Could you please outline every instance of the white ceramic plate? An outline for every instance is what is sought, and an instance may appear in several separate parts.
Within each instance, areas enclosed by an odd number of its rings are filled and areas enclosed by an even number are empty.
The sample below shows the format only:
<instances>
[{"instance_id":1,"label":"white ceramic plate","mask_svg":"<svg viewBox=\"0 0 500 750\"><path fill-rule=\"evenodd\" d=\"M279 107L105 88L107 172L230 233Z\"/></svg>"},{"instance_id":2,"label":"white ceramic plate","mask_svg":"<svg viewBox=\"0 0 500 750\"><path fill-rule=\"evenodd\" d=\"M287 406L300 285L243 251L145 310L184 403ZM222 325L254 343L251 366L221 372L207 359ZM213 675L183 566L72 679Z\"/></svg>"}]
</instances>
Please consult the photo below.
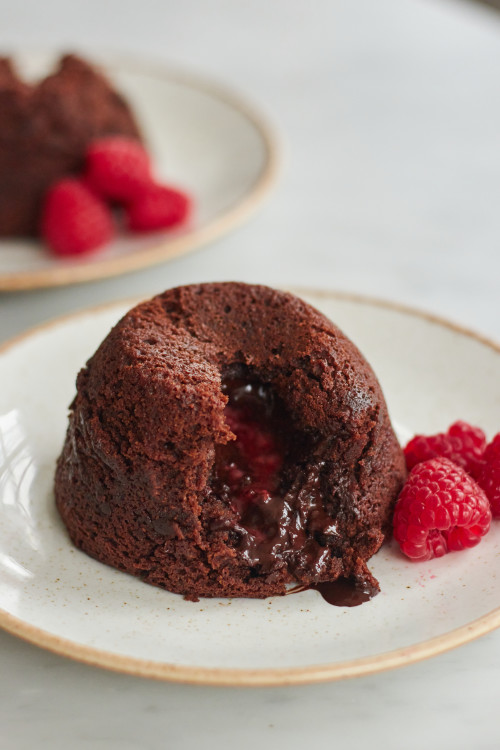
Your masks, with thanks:
<instances>
[{"instance_id":1,"label":"white ceramic plate","mask_svg":"<svg viewBox=\"0 0 500 750\"><path fill-rule=\"evenodd\" d=\"M271 129L250 105L218 85L173 69L107 57L92 57L106 75L127 98L132 105L143 132L159 178L188 190L194 198L196 206L191 224L180 230L139 235L124 235L98 253L82 259L59 259L51 256L37 240L0 239L0 290L17 290L68 284L116 275L164 261L192 250L220 236L248 217L269 191L276 173L276 144ZM30 79L46 74L55 61L56 55L32 54L14 55L20 70Z\"/></svg>"},{"instance_id":2,"label":"white ceramic plate","mask_svg":"<svg viewBox=\"0 0 500 750\"><path fill-rule=\"evenodd\" d=\"M418 565L406 562L393 545L385 546L369 563L381 586L382 592L369 602L351 609L330 606L314 591L263 600L203 600L196 604L153 587L90 559L71 545L54 507L52 488L54 463L64 441L67 407L73 397L75 375L113 324L131 305L122 304L69 317L30 333L6 346L0 356L0 626L42 646L90 663L145 676L210 684L284 684L350 677L406 664L466 642L500 625L500 578L496 574L500 552L500 522L496 524L477 548ZM395 425L403 441L414 432L442 430L458 417L483 426L490 435L500 427L500 349L473 335L422 314L363 299L319 292L302 295L339 324L368 357L381 380Z\"/></svg>"}]
</instances>

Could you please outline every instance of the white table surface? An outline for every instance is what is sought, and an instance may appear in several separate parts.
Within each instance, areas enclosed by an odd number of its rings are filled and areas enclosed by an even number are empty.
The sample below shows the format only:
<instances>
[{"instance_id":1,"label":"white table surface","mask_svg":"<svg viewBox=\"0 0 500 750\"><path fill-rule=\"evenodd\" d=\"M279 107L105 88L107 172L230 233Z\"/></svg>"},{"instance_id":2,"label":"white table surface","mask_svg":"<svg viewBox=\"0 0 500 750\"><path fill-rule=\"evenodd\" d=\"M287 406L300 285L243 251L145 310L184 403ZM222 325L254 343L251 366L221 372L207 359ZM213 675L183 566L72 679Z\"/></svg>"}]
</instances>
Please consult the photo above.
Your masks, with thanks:
<instances>
[{"instance_id":1,"label":"white table surface","mask_svg":"<svg viewBox=\"0 0 500 750\"><path fill-rule=\"evenodd\" d=\"M500 263L500 13L458 0L253 0L247 3L224 0L141 0L46 0L0 1L0 46L116 51L173 63L218 79L260 105L282 136L283 164L280 182L260 212L245 226L207 248L168 264L106 281L72 287L0 296L0 341L51 317L94 304L138 294L148 295L176 284L218 279L239 279L279 285L304 285L354 291L398 301L437 313L500 341L499 293ZM284 747L290 750L323 741L340 748L499 748L498 705L500 694L500 631L458 650L401 670L345 682L297 688L253 689L219 689L155 683L79 665L0 633L0 748L8 750L105 750Z\"/></svg>"}]
</instances>

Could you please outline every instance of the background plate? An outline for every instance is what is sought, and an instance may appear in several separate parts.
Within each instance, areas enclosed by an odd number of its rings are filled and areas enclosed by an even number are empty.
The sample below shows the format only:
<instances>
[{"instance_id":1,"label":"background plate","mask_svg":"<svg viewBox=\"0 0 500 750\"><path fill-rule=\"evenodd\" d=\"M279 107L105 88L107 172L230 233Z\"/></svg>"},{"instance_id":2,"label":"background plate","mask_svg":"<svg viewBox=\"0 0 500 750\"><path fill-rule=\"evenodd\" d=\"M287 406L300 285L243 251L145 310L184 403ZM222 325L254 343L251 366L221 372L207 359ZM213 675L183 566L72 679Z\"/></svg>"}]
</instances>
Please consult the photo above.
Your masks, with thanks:
<instances>
[{"instance_id":1,"label":"background plate","mask_svg":"<svg viewBox=\"0 0 500 750\"><path fill-rule=\"evenodd\" d=\"M0 356L0 626L51 650L94 664L145 676L210 684L284 684L350 677L405 664L466 642L500 625L500 580L496 575L500 553L500 524L496 524L477 548L422 564L411 564L400 556L394 545L387 545L372 559L370 566L383 591L369 603L350 609L328 606L315 591L264 600L204 600L194 604L150 586L92 560L72 546L54 508L52 489L54 465L65 435L67 406L73 397L75 374L117 319L128 309L130 303L87 312L55 322L7 345ZM382 383L394 422L403 441L414 432L442 430L458 417L481 425L491 434L498 428L500 412L500 357L498 348L466 332L418 313L367 300L316 292L302 295L339 324L367 356Z\"/></svg>"},{"instance_id":2,"label":"background plate","mask_svg":"<svg viewBox=\"0 0 500 750\"><path fill-rule=\"evenodd\" d=\"M108 277L158 263L195 249L225 233L244 220L254 210L270 189L276 173L276 144L271 129L254 109L238 97L214 83L162 66L92 55L91 59L129 100L141 126L159 178L189 191L195 200L195 210L191 224L177 231L122 236L101 251L84 259L60 259L51 256L37 240L17 239L0 239L0 291L5 291L62 285ZM20 71L32 79L48 72L56 59L56 54L33 54L14 55Z\"/></svg>"}]
</instances>

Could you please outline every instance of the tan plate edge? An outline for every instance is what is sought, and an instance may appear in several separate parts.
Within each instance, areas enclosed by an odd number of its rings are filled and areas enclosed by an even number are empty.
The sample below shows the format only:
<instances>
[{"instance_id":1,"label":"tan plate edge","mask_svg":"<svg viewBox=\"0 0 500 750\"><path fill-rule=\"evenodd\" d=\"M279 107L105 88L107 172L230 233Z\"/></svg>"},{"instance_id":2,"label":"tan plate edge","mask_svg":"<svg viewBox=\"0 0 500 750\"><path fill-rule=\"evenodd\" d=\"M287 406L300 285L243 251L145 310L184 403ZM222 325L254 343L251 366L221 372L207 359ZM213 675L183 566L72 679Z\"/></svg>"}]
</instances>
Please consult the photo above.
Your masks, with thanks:
<instances>
[{"instance_id":1,"label":"tan plate edge","mask_svg":"<svg viewBox=\"0 0 500 750\"><path fill-rule=\"evenodd\" d=\"M31 626L0 609L0 627L24 640L57 654L87 664L134 676L181 683L211 686L256 687L269 687L301 685L361 677L409 665L451 650L478 638L500 627L500 607L467 625L435 638L415 645L365 658L329 664L297 668L252 670L248 669L208 668L181 666L134 658L79 645Z\"/></svg>"},{"instance_id":2,"label":"tan plate edge","mask_svg":"<svg viewBox=\"0 0 500 750\"><path fill-rule=\"evenodd\" d=\"M149 248L120 257L82 265L62 266L30 272L16 272L0 275L0 292L14 292L93 281L142 269L193 251L213 241L245 221L257 208L269 191L276 180L279 168L279 152L278 139L273 128L261 114L251 104L224 86L205 79L195 73L191 74L159 64L135 61L129 57L120 61L120 56L105 56L97 63L109 69L117 67L173 80L212 95L232 107L252 123L262 138L267 154L267 158L263 168L250 191L237 205L212 220L205 226L181 236L172 238L166 237Z\"/></svg>"},{"instance_id":3,"label":"tan plate edge","mask_svg":"<svg viewBox=\"0 0 500 750\"><path fill-rule=\"evenodd\" d=\"M342 662L296 668L251 670L243 669L187 667L135 658L80 645L37 628L0 609L0 627L9 632L31 643L53 652L93 666L103 667L114 671L153 679L200 685L252 687L298 685L360 677L412 664L458 647L478 638L500 627L500 606L468 624L426 641L403 648L363 658ZM474 332L440 317L397 303L355 294L314 289L294 288L294 293L332 299L337 299L381 307L425 319L480 342L500 354L500 345ZM58 324L90 314L137 302L129 299L93 307L61 317L40 325L0 345L0 355L19 343Z\"/></svg>"}]
</instances>

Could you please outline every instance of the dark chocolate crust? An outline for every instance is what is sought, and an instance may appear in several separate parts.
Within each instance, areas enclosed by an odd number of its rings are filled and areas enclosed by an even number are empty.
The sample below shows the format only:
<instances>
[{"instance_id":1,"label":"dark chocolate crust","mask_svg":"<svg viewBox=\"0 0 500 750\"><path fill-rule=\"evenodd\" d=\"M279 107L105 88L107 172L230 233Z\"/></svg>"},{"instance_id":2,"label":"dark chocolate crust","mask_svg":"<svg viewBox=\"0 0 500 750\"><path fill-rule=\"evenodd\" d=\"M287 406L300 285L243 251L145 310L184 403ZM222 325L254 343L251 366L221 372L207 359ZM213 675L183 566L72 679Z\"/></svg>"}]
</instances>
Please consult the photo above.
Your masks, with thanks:
<instances>
[{"instance_id":1,"label":"dark chocolate crust","mask_svg":"<svg viewBox=\"0 0 500 750\"><path fill-rule=\"evenodd\" d=\"M405 476L404 458L391 426L383 394L373 371L353 344L324 315L293 295L267 288L236 283L213 283L174 288L134 308L115 326L79 375L64 448L57 465L55 488L57 507L74 543L90 555L153 584L195 599L200 596L234 596L261 597L285 593L287 583L305 584L367 573L365 562L379 549L389 528L394 503ZM263 571L247 563L238 548L233 509L211 490L216 447L233 438L224 418L225 397L221 390L221 376L235 366L272 386L286 408L297 436L308 436L309 453L296 471L305 477L311 464L319 468L324 510L335 522L338 536L324 543L321 566L298 565L292 570L283 562Z\"/></svg>"},{"instance_id":2,"label":"dark chocolate crust","mask_svg":"<svg viewBox=\"0 0 500 750\"><path fill-rule=\"evenodd\" d=\"M62 177L80 172L86 147L93 140L99 137L118 134L140 139L139 129L129 106L98 71L74 55L66 55L60 60L58 70L32 87L19 79L9 59L0 57L0 236L37 234L41 201L48 187Z\"/></svg>"}]
</instances>

